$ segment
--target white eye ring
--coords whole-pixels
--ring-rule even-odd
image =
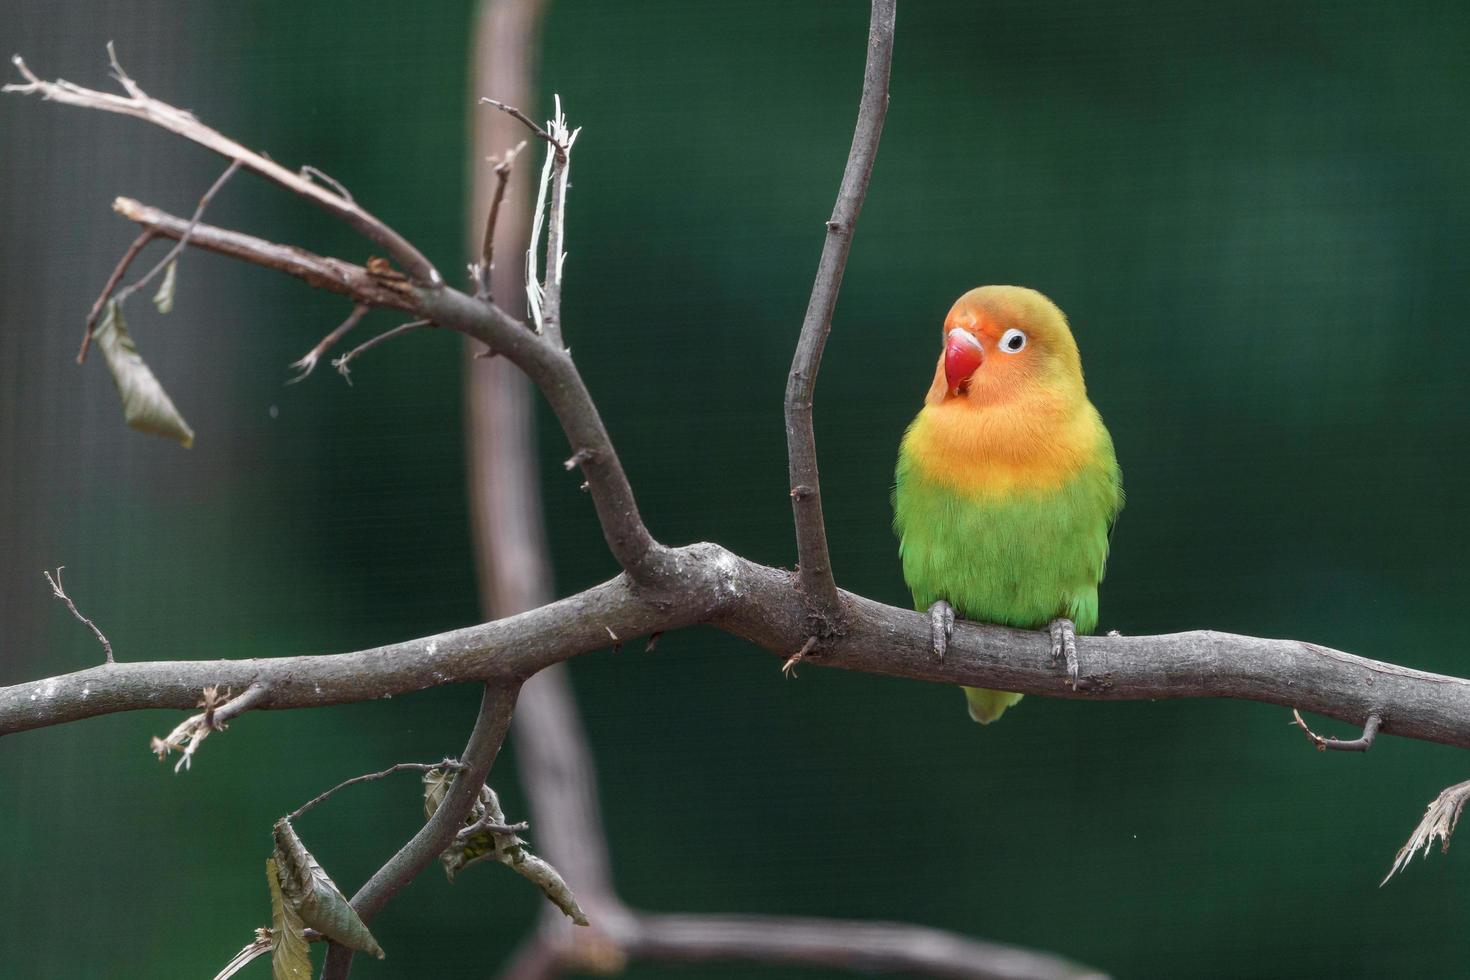
[[[1015,328],[1010,328],[1002,335],[997,347],[1003,352],[1011,354],[1018,353],[1026,347],[1028,340],[1027,336],[1022,330]]]

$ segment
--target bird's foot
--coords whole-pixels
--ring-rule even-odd
[[[946,601],[941,599],[933,603],[928,610],[930,618],[932,650],[936,659],[942,662],[953,633],[956,617],[952,606]]]
[[[1052,662],[1055,664],[1065,660],[1069,683],[1073,690],[1078,690],[1080,667],[1077,648],[1075,626],[1071,620],[1059,616],[1049,624]]]

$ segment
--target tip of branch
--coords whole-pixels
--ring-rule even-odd
[[[314,370],[318,362],[318,357],[313,352],[288,365],[288,369],[299,372],[287,381],[287,385],[296,384],[306,379]]]
[[[480,103],[490,105],[500,111],[504,112],[521,123],[529,129],[539,138],[555,146],[559,146],[556,139],[549,133],[538,125],[520,109],[497,100],[481,96]]]
[[[17,53],[11,56],[11,62],[26,80],[25,84],[17,83],[7,83],[0,91],[26,94],[38,91],[41,86],[41,80],[28,67],[21,55]]]

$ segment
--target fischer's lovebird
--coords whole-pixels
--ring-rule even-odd
[[[903,574],[918,609],[930,609],[935,654],[942,658],[956,617],[1028,629],[1050,628],[1053,660],[1065,659],[1073,688],[1079,679],[1075,632],[1092,633],[1098,621],[1098,587],[1104,573],[1112,525],[1123,503],[1121,476],[1110,435],[1086,393],[1077,345],[1062,312],[1040,292],[1017,286],[982,286],[963,295],[944,320],[944,347],[923,407],[903,437],[897,465],[894,510]],[[996,720],[1021,694],[964,687],[971,717],[983,724]]]

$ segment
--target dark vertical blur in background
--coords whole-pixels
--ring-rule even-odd
[[[1133,633],[1199,627],[1304,638],[1438,672],[1470,673],[1461,627],[1470,526],[1465,505],[1470,214],[1470,9],[1461,4],[953,2],[902,6],[890,114],[818,389],[818,436],[834,565],[846,587],[905,604],[887,502],[896,442],[928,383],[942,315],[957,294],[981,282],[1020,282],[1046,290],[1072,316],[1096,403],[1115,434],[1129,494],[1103,596],[1103,626]],[[1457,850],[1377,889],[1393,853],[1438,789],[1470,774],[1465,753],[1387,738],[1364,758],[1314,754],[1280,708],[1222,701],[1094,705],[1033,699],[982,731],[952,689],[809,669],[787,682],[772,658],[707,629],[667,636],[656,653],[592,654],[572,668],[598,758],[620,889],[640,908],[901,918],[1056,951],[1124,976],[1463,975],[1470,872]],[[419,335],[369,354],[346,387],[329,369],[289,389],[285,366],[348,312],[344,303],[267,272],[191,253],[169,318],[134,300],[133,334],[199,436],[192,452],[125,430],[102,363],[71,363],[88,305],[134,231],[107,209],[118,193],[186,214],[222,166],[202,151],[136,121],[6,97],[0,113],[0,684],[88,666],[100,651],[44,586],[41,569],[66,563],[69,590],[127,660],[342,651],[467,624],[476,617],[464,497],[457,342]],[[866,26],[865,3],[558,3],[547,20],[540,112],[559,91],[581,135],[570,202],[565,329],[658,537],[673,543],[710,538],[766,563],[793,561],[779,396],[854,119]],[[272,820],[342,777],[460,750],[476,692],[446,689],[386,703],[245,717],[177,777],[146,752],[178,713],[112,716],[0,742],[0,974],[17,977],[208,976],[269,917],[263,871]],[[4,40],[40,73],[104,87],[107,39],[143,86],[282,161],[319,165],[455,275],[460,268],[468,101],[469,3],[62,4],[11,0]],[[390,959],[358,964],[363,977],[485,976],[532,923],[539,897],[493,866],[446,881],[427,872],[374,925]],[[353,890],[421,820],[415,783],[403,778],[355,789],[302,820],[300,833],[343,887]],[[361,261],[367,248],[325,217],[247,175],[220,193],[210,220]],[[613,574],[586,499],[559,466],[563,441],[548,420],[541,433],[559,589],[568,592]],[[508,752],[493,775],[513,815],[524,809]],[[688,972],[635,966],[645,979]]]

